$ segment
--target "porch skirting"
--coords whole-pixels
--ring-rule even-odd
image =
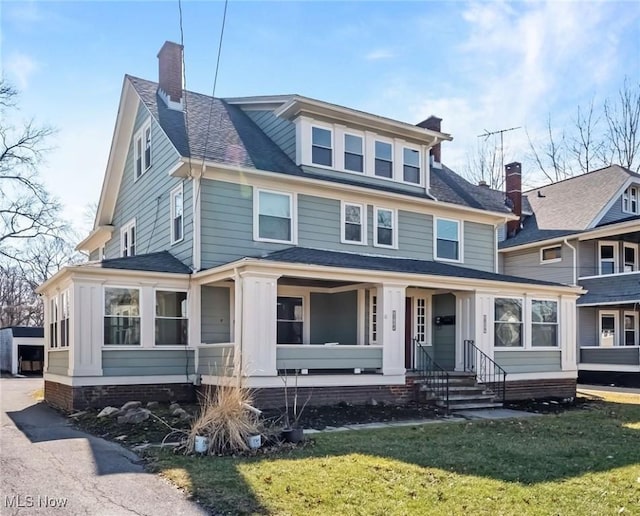
[[[507,375],[506,390],[506,400],[519,400],[549,398],[567,398],[576,396],[576,386],[577,382],[575,378],[556,379],[526,380],[509,381]]]
[[[128,401],[136,400],[145,403],[149,401],[170,402],[195,402],[195,389],[193,385],[188,383],[176,384],[148,384],[126,385],[77,386],[72,386],[50,381],[45,381],[45,402],[56,408],[68,411],[80,410],[88,408],[102,408],[106,406],[120,406]]]

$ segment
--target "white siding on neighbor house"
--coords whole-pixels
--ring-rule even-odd
[[[541,280],[565,284],[573,284],[574,279],[573,268],[573,250],[565,244],[561,244],[561,253],[562,257],[560,261],[548,263],[541,263],[540,257],[541,249],[549,246],[543,246],[516,251],[502,253],[502,271],[504,274]]]
[[[136,223],[136,255],[167,250],[187,265],[192,267],[192,183],[187,179],[169,177],[169,171],[174,168],[179,161],[179,155],[156,122],[152,120],[151,153],[151,167],[136,182],[134,176],[134,166],[133,137],[130,143],[124,171],[117,198],[112,224],[115,229],[105,248],[105,255],[107,259],[121,257],[120,240],[120,228],[135,217]],[[171,245],[170,224],[170,191],[181,183],[183,184],[183,207],[184,237],[181,242]],[[133,134],[149,119],[149,113],[141,104],[135,120]]]

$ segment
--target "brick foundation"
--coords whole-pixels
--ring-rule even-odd
[[[169,402],[173,401],[182,402],[191,402],[195,400],[195,387],[191,384],[147,384],[125,385],[89,386],[78,386],[74,387],[54,382],[45,381],[45,401],[52,406],[66,411],[79,410],[90,408],[102,408],[109,405],[118,406],[132,400],[144,402],[152,401]]]
[[[576,396],[576,389],[577,379],[542,379],[540,380],[529,380],[507,381],[506,386],[506,400],[519,400],[548,398],[567,398]]]

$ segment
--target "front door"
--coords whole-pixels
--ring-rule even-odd
[[[414,368],[414,344],[413,339],[414,327],[413,304],[411,296],[406,298],[405,315],[405,367],[408,371]]]

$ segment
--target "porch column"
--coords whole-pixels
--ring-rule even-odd
[[[576,319],[577,315],[576,306],[576,296],[567,295],[560,298],[558,327],[560,332],[559,336],[561,349],[561,362],[563,371],[577,371],[577,344]]]
[[[475,292],[475,320],[476,324],[475,339],[476,346],[488,356],[492,359],[494,358],[494,330],[493,326],[494,312],[494,294],[483,292]]]
[[[102,359],[104,304],[101,283],[75,283],[70,290],[70,319],[69,352],[69,376],[102,376]]]
[[[406,371],[404,366],[405,312],[406,285],[390,284],[385,283],[378,287],[377,291],[378,301],[378,334],[383,346],[383,375],[403,375]]]
[[[201,285],[197,284],[192,284],[188,294],[188,308],[187,312],[188,318],[188,345],[195,350],[195,369],[197,372],[199,359],[198,346],[202,345],[201,336],[201,320],[202,316],[201,307]]]
[[[236,313],[236,320],[239,320],[240,335],[236,334],[236,342],[240,347],[242,366],[242,373],[247,376],[277,376],[276,362],[277,310],[277,281],[280,275],[260,272],[243,272],[238,275],[235,288],[236,302],[240,309],[240,313]]]
[[[456,333],[455,356],[455,371],[464,371],[464,340],[471,340],[476,341],[475,306],[475,293],[455,293],[456,301]]]

